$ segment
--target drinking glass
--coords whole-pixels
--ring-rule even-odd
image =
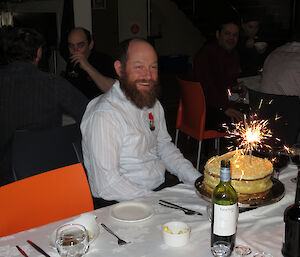
[[[61,257],[80,257],[84,255],[87,251],[89,246],[89,238],[88,233],[85,227],[79,224],[65,224],[67,225],[63,225],[57,229],[56,236],[56,248],[58,252]]]
[[[279,175],[281,170],[285,167],[286,167],[289,161],[289,156],[287,152],[284,148],[273,148],[270,154],[270,157],[273,164],[274,172],[274,178],[279,179]]]
[[[79,64],[74,64],[72,68],[68,73],[68,76],[72,78],[78,78],[79,74]]]
[[[236,246],[234,251],[236,256],[245,256],[251,254],[252,252],[251,248],[245,245],[238,245]]]
[[[297,165],[298,170],[299,172],[300,166],[300,145],[299,143],[294,145],[290,148],[291,159],[294,164]],[[298,182],[296,180],[296,178],[292,178],[293,183],[294,182]]]
[[[211,251],[213,255],[213,256],[218,257],[225,257],[230,256],[231,252],[231,244],[229,242],[223,241],[215,241],[211,247]]]

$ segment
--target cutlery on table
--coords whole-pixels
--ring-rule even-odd
[[[23,256],[28,257],[28,256],[25,252],[25,251],[21,249],[17,244],[16,247]]]
[[[185,211],[183,212],[187,215],[202,215],[202,213],[200,213],[200,212],[189,209],[186,208],[163,200],[159,200],[159,204],[163,206],[171,208],[180,210]]]
[[[114,236],[118,239],[118,245],[124,245],[129,243],[131,242],[127,242],[120,238],[109,228],[105,225],[106,224],[101,223],[101,226],[108,232]]]
[[[50,255],[49,255],[42,249],[37,245],[31,241],[29,240],[27,240],[28,243],[39,252],[45,256],[48,257],[50,257]]]

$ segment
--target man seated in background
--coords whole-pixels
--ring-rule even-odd
[[[40,129],[61,126],[63,113],[67,113],[71,116],[79,123],[85,110],[88,100],[83,94],[72,86],[69,82],[62,78],[38,69],[38,65],[42,56],[42,47],[45,43],[42,35],[33,29],[21,28],[17,28],[5,33],[3,44],[5,59],[9,64],[0,69],[0,118],[1,122],[0,131],[1,136],[0,145],[0,186],[13,182],[13,178],[11,166],[11,147],[15,130]]]
[[[68,36],[68,47],[70,56],[67,64],[65,76],[68,81],[69,81],[85,95],[90,99],[92,99],[97,96],[110,89],[114,82],[116,76],[113,65],[113,58],[105,54],[96,52],[94,50],[94,42],[89,31],[80,27],[72,29]]]
[[[295,41],[287,43],[273,51],[267,58],[263,67],[262,81],[258,92],[250,92],[250,104],[253,109],[257,109],[260,118],[269,120],[274,137],[278,137],[285,144],[291,146],[297,142],[297,137],[300,131],[300,58],[300,35],[295,35]]]
[[[206,129],[220,129],[224,122],[240,121],[242,118],[242,113],[234,103],[228,100],[228,90],[233,91],[239,87],[237,81],[240,71],[239,56],[236,48],[239,36],[239,25],[233,21],[229,21],[222,24],[216,31],[216,41],[207,44],[201,48],[194,58],[193,69],[193,80],[201,83],[204,91],[206,102]],[[244,97],[246,93],[246,89],[244,86],[240,86],[241,91],[240,96]]]
[[[244,14],[242,20],[242,30],[240,34],[238,45],[238,50],[240,57],[241,69],[242,71],[240,75],[241,77],[258,75],[262,67],[265,58],[265,54],[267,47],[267,43],[263,42],[258,36],[260,25],[260,20],[258,16],[248,13],[250,14]],[[261,44],[265,43],[265,46],[259,47],[260,46],[255,46],[256,42],[260,42]]]
[[[193,183],[200,174],[189,161],[185,159],[175,145],[171,142],[171,138],[167,131],[163,108],[157,98],[159,90],[158,73],[158,64],[157,55],[153,47],[146,41],[142,39],[132,39],[123,42],[120,46],[119,57],[114,66],[119,78],[108,92],[92,100],[89,104],[82,120],[81,127],[83,138],[82,142],[84,159],[93,196],[98,198],[99,205],[97,207],[115,203],[111,200],[121,201],[135,198],[149,193],[164,183],[166,169],[177,176],[181,181]]]

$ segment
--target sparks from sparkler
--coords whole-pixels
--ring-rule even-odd
[[[228,136],[230,138],[236,138],[238,144],[238,148],[243,150],[244,154],[248,153],[252,154],[252,151],[256,150],[263,147],[272,148],[263,141],[273,136],[272,135],[271,131],[267,126],[269,122],[266,120],[261,120],[255,119],[256,115],[251,115],[248,122],[246,116],[244,116],[244,121],[237,123],[233,123],[234,129],[230,130],[229,128],[225,126],[227,130]],[[234,146],[228,147],[232,149]]]

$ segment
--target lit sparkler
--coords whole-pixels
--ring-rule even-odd
[[[268,120],[259,120],[255,119],[255,116],[251,116],[248,122],[245,115],[244,117],[244,121],[237,123],[233,123],[234,129],[232,130],[225,126],[229,135],[228,137],[232,138],[236,138],[238,143],[238,148],[243,150],[244,154],[248,153],[251,155],[253,151],[263,147],[272,148],[268,145],[264,144],[264,141],[272,136],[271,130],[267,128]],[[233,148],[234,146],[229,147]]]

